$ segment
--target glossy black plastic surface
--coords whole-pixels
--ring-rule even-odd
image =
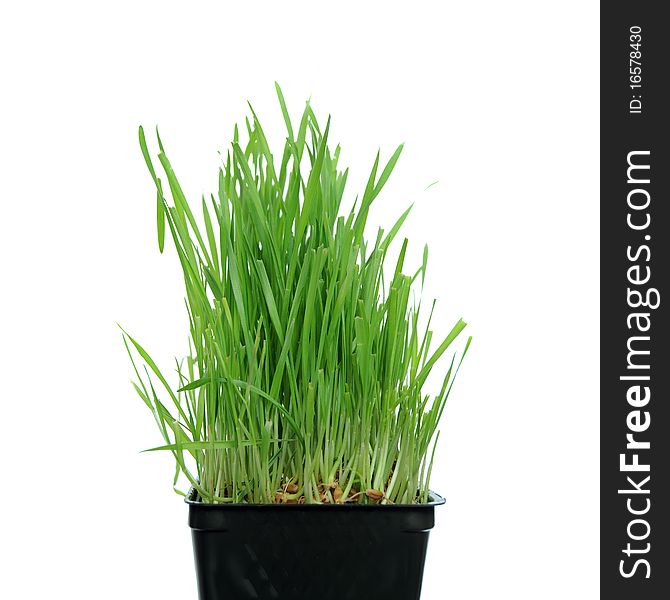
[[[429,532],[434,524],[434,507],[444,503],[444,499],[431,493],[431,503],[418,505],[296,505],[204,504],[196,501],[192,492],[187,499],[193,543],[200,600],[419,600]]]

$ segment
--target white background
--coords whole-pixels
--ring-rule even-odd
[[[423,600],[596,598],[598,591],[598,3],[501,2],[321,3],[80,2],[75,1],[4,3],[0,13],[1,326],[3,481],[0,539],[4,550],[0,594],[4,598],[186,599],[196,597],[186,506],[171,491],[172,457],[138,453],[160,442],[153,420],[130,386],[130,369],[115,322],[121,323],[166,365],[185,350],[187,333],[178,263],[173,252],[159,255],[155,239],[154,192],[137,144],[137,125],[159,126],[171,160],[191,200],[216,188],[217,152],[227,149],[234,123],[245,117],[249,98],[275,144],[283,142],[273,82],[280,81],[294,117],[309,96],[318,115],[333,114],[332,139],[343,143],[343,164],[351,165],[350,198],[359,190],[379,146],[386,158],[402,140],[406,151],[371,217],[371,224],[388,226],[411,201],[417,203],[405,229],[415,262],[425,241],[430,245],[427,298],[437,297],[436,328],[443,333],[462,315],[475,339],[446,412],[432,487],[447,497],[431,537]]]

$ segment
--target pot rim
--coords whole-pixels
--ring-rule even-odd
[[[298,509],[317,510],[377,510],[414,509],[431,508],[446,504],[446,499],[433,491],[429,489],[429,501],[425,503],[405,504],[332,504],[313,503],[297,504],[273,503],[205,503],[196,499],[198,493],[192,486],[183,501],[191,507],[199,507],[207,509],[265,509],[294,510]]]

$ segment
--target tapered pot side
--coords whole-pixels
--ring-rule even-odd
[[[206,504],[198,501],[196,493],[192,489],[187,498],[200,600],[299,600],[318,599],[419,600],[429,533],[434,525],[434,508],[445,503],[443,498],[431,491],[428,503],[407,505],[389,504],[385,505],[273,504]]]

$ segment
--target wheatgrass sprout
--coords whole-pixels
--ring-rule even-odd
[[[142,127],[139,131],[140,146],[157,190],[158,247],[163,251],[166,224],[183,271],[190,333],[188,356],[176,366],[174,386],[138,342],[124,331],[124,340],[136,375],[135,389],[152,412],[166,444],[152,450],[170,451],[176,460],[175,489],[182,473],[204,503],[426,503],[437,428],[462,358],[445,362],[442,388],[432,398],[421,391],[425,380],[466,324],[460,319],[442,342],[431,352],[430,318],[420,327],[420,306],[412,298],[412,289],[423,284],[427,252],[420,268],[410,275],[403,273],[408,240],[403,241],[394,264],[387,265],[390,248],[409,212],[409,208],[387,233],[380,229],[372,242],[363,237],[370,207],[387,181],[402,151],[401,145],[381,170],[378,153],[364,192],[347,215],[339,214],[348,171],[338,169],[339,147],[328,147],[330,119],[322,130],[308,102],[295,129],[279,86],[275,87],[288,134],[281,154],[273,155],[255,112],[246,123],[247,140],[243,145],[237,127],[219,175],[218,194],[202,201],[200,218],[185,197],[158,135],[160,176],[151,159]]]

